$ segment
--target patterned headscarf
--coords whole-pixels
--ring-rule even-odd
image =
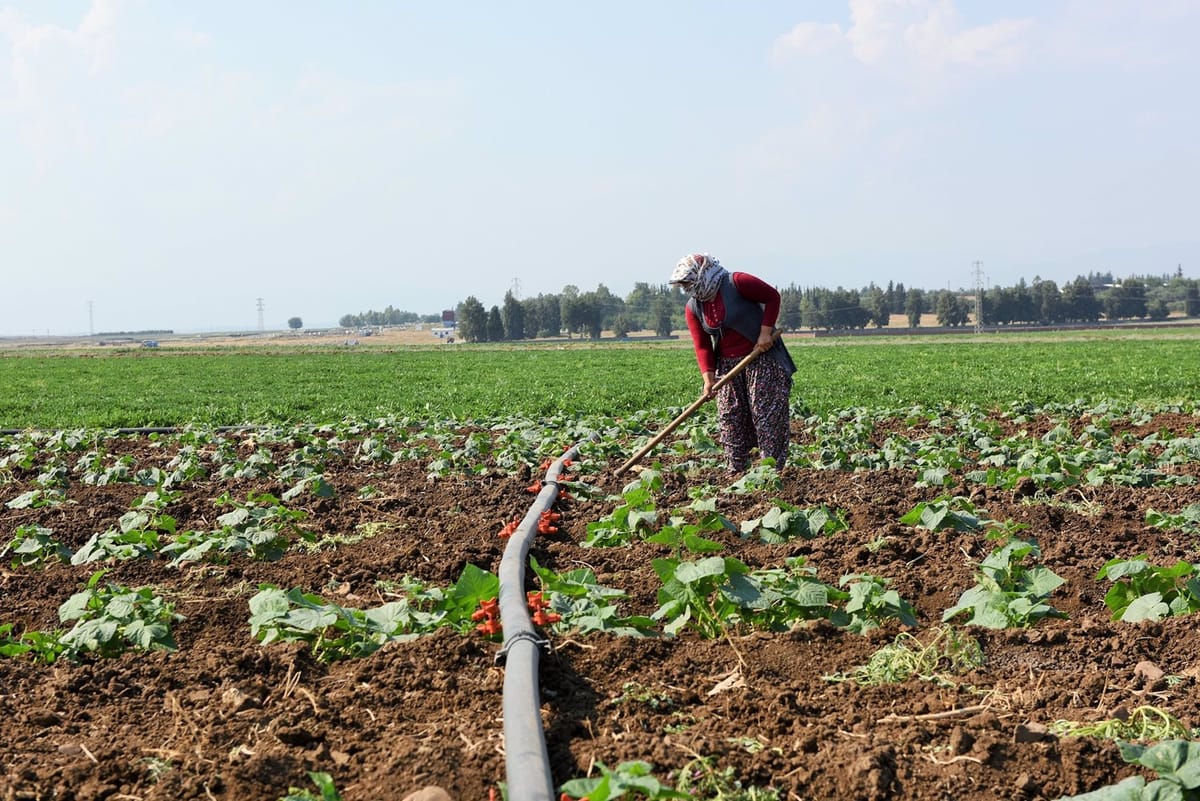
[[[684,290],[699,300],[706,301],[715,296],[722,279],[727,273],[717,259],[710,257],[708,253],[700,254],[693,253],[686,256],[678,262],[670,278],[670,283],[683,285]]]

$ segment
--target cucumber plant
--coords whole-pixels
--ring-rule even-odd
[[[1029,626],[1046,617],[1066,617],[1065,613],[1056,610],[1046,602],[1047,597],[1065,581],[1049,569],[1041,565],[1025,566],[1024,560],[1040,558],[1040,547],[1033,541],[1014,538],[990,554],[978,565],[976,585],[964,591],[955,605],[944,612],[942,621],[947,622],[960,615],[969,614],[966,624],[998,629]]]
[[[173,611],[173,605],[157,595],[148,587],[132,589],[114,583],[100,584],[106,571],[101,570],[92,574],[83,590],[71,596],[59,609],[59,618],[64,623],[74,621],[73,628],[56,638],[66,658],[76,661],[85,653],[93,653],[102,657],[115,657],[129,649],[174,651],[178,648],[170,630],[172,624],[185,618]]]
[[[830,508],[823,504],[805,509],[777,499],[771,509],[759,517],[744,521],[740,525],[740,532],[743,538],[757,538],[767,544],[780,544],[796,538],[811,539],[848,530],[849,526],[844,512]]]
[[[1200,565],[1181,560],[1173,566],[1163,567],[1152,565],[1144,554],[1130,559],[1112,559],[1101,568],[1096,580],[1107,579],[1114,582],[1103,600],[1112,613],[1112,619],[1127,622],[1138,622],[1188,614],[1200,610]]]

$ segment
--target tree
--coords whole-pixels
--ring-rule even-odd
[[[802,292],[793,284],[792,284],[780,291],[781,299],[781,307],[779,317],[777,322],[780,328],[786,331],[794,331],[800,329],[802,322]]]
[[[614,295],[602,282],[593,293],[589,293],[597,305],[597,311],[601,330],[612,328],[616,317],[624,311],[625,304],[623,299]]]
[[[1037,322],[1039,318],[1038,305],[1030,288],[1022,277],[1014,289],[1014,300],[1016,304],[1014,318],[1014,322],[1031,323]],[[1035,282],[1041,281],[1039,277],[1035,277]]]
[[[834,330],[860,329],[865,328],[871,319],[871,312],[862,306],[859,292],[855,290],[847,290],[839,287],[833,291],[829,298],[828,305],[825,311],[827,325]]]
[[[955,327],[965,325],[969,318],[969,314],[966,302],[956,293],[946,290],[938,293],[935,309],[939,325]]]
[[[513,341],[525,339],[524,308],[510,290],[505,295],[502,315],[503,339],[507,341]]]
[[[1100,300],[1096,297],[1094,287],[1088,279],[1081,276],[1063,288],[1062,299],[1064,310],[1064,319],[1073,322],[1094,322],[1099,320],[1103,306]]]
[[[801,325],[812,330],[829,327],[825,313],[822,308],[822,297],[826,290],[808,289],[803,292],[800,305],[801,319]]]
[[[612,328],[614,336],[618,338],[626,338],[629,333],[631,324],[629,318],[623,313],[617,315],[613,322]]]
[[[655,333],[660,337],[669,337],[673,331],[674,311],[674,305],[669,294],[661,294],[653,300],[652,309]]]
[[[1145,284],[1137,278],[1130,277],[1108,290],[1103,299],[1105,315],[1110,320],[1120,319],[1141,318],[1146,317],[1146,299]]]
[[[487,313],[479,300],[472,295],[458,305],[456,313],[458,333],[463,340],[469,342],[479,342],[487,340],[487,330],[488,318]]]
[[[566,323],[569,332],[585,333],[592,339],[598,339],[603,329],[603,300],[594,291],[580,295],[571,305]]]
[[[924,291],[920,289],[913,289],[906,292],[906,297],[904,311],[908,319],[909,327],[915,328],[920,326],[921,318],[925,310],[925,302]]]
[[[504,327],[502,317],[498,306],[493,305],[488,314],[486,325],[486,341],[491,342],[499,342],[504,340]]]
[[[539,334],[542,328],[540,311],[541,307],[538,298],[527,298],[520,302],[523,310],[524,324],[524,333],[527,338],[536,338]]]
[[[1200,316],[1200,282],[1194,281],[1189,281],[1186,291],[1184,305],[1184,314],[1189,317]]]
[[[871,287],[868,292],[865,306],[869,314],[870,321],[878,328],[884,328],[890,324],[891,304],[886,294],[877,287]]]
[[[579,290],[577,286],[573,285],[566,285],[559,296],[560,314],[560,322],[566,330],[569,339],[575,327],[571,323],[574,313],[573,306],[578,302],[579,296]]]
[[[1035,279],[1033,286],[1033,292],[1038,310],[1038,323],[1044,325],[1059,323],[1065,321],[1065,306],[1062,299],[1062,295],[1054,281],[1047,280],[1043,281]]]
[[[637,282],[625,300],[625,316],[632,330],[639,330],[653,327],[649,322],[654,319],[653,308],[654,301],[662,292],[653,288],[647,282]]]
[[[987,293],[987,297],[990,301],[987,318],[990,323],[1001,324],[1011,324],[1015,318],[1017,305],[1014,292],[1011,288],[997,287]]]
[[[302,318],[298,317],[292,317],[288,319],[287,323],[290,329],[297,330],[303,327]]]
[[[558,295],[547,295],[539,294],[538,298],[539,306],[539,335],[549,337],[558,337],[561,333],[562,324],[561,311],[561,301]]]

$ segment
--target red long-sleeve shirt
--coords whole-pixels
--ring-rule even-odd
[[[693,313],[689,304],[685,311],[686,321],[693,340],[697,361],[701,372],[715,371],[718,357],[739,358],[748,355],[755,345],[755,341],[749,340],[731,328],[724,329],[716,352],[713,347],[712,340]],[[749,273],[733,272],[730,277],[738,293],[747,300],[764,304],[762,325],[773,327],[777,320],[781,303],[780,294],[775,288]],[[726,311],[719,291],[711,300],[698,302],[705,321],[711,327],[719,327],[724,321]]]

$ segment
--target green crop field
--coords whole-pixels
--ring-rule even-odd
[[[125,798],[195,798],[213,782],[223,797],[283,801],[307,778],[331,799],[342,786],[383,800],[398,787],[443,785],[464,799],[496,784],[503,769],[499,709],[510,709],[494,654],[534,634],[553,646],[554,669],[533,675],[548,701],[529,710],[563,747],[546,752],[562,799],[602,798],[599,781],[666,789],[656,798],[733,799],[799,798],[1096,797],[1095,787],[1151,786],[1131,770],[1156,769],[1159,787],[1198,773],[1195,615],[1200,612],[1199,333],[1153,332],[794,338],[793,436],[783,466],[768,459],[732,476],[707,405],[666,439],[656,437],[701,388],[687,340],[427,346],[84,349],[0,354],[0,524],[6,606],[0,618],[0,673],[21,770],[7,774],[19,797],[49,797],[47,787],[121,787]],[[688,777],[706,775],[710,752],[720,755],[723,789],[696,791]],[[881,786],[863,753],[904,779]],[[1134,768],[1126,740],[1158,742]],[[1014,724],[1048,732],[1034,743],[1014,739]],[[499,619],[505,594],[525,617]],[[81,750],[68,763],[62,732]]]
[[[701,383],[687,342],[669,344],[470,346],[384,350],[240,349],[236,350],[10,353],[0,357],[0,428],[140,427],[187,424],[232,425],[304,421],[322,423],[353,417],[399,416],[480,418],[501,415],[601,414],[618,416],[645,410],[675,411],[695,400]],[[988,408],[1024,401],[1035,403],[1108,400],[1192,405],[1200,396],[1200,333],[1190,329],[1164,333],[1040,336],[1013,334],[985,336],[917,337],[889,340],[792,338],[788,343],[798,365],[792,402],[798,411],[818,413],[849,407],[901,407],[913,404],[977,405]]]

